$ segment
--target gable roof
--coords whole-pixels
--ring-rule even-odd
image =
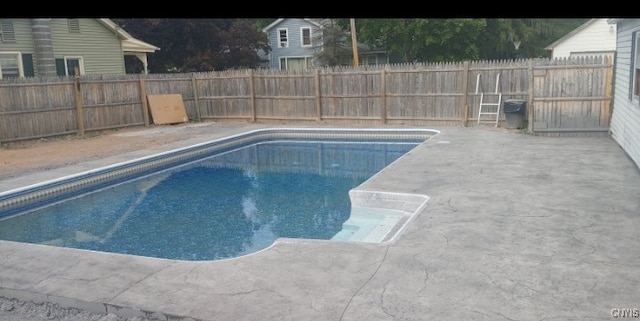
[[[552,50],[559,45],[572,37],[589,26],[595,23],[601,19],[595,18],[584,23],[565,35],[551,44],[544,48],[547,50]]]
[[[263,32],[267,32],[274,27],[279,24],[283,21],[292,18],[279,18],[264,28],[263,27]],[[302,19],[316,26],[316,27],[321,28],[323,27],[322,24],[321,24],[317,21],[314,19],[304,18]]]
[[[99,18],[98,21],[108,29],[114,32],[118,38],[122,40],[122,46],[124,52],[141,52],[152,53],[161,49],[158,47],[135,38],[123,29],[110,19],[104,18]]]

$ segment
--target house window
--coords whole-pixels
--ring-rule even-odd
[[[80,33],[80,24],[79,19],[68,19],[68,29],[69,33]]]
[[[75,68],[78,68],[80,75],[84,75],[84,68],[83,61],[82,57],[64,57],[65,69],[66,75],[69,76],[74,76],[75,74]]]
[[[630,66],[631,66],[630,81],[630,99],[634,99],[635,96],[636,100],[640,94],[640,44],[638,32],[637,31],[632,33],[632,42],[631,40],[632,48]]]
[[[288,58],[284,57],[280,59],[280,70],[299,71],[309,70],[312,66],[312,57],[304,57]]]
[[[0,79],[17,78],[24,77],[24,73],[21,56],[20,52],[0,52]]]
[[[15,32],[13,24],[14,23],[10,20],[4,19],[0,19],[0,43],[14,42],[16,41]]]
[[[309,47],[312,45],[311,34],[311,28],[307,27],[303,27],[302,29],[301,27],[301,41],[302,47]]]
[[[288,30],[286,29],[278,29],[278,47],[281,48],[285,48],[289,46],[288,39]]]
[[[373,55],[366,55],[364,56],[360,56],[360,60],[359,58],[360,64],[362,66],[368,65],[370,66],[377,65],[377,56]]]

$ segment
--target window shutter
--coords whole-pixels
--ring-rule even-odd
[[[635,67],[636,45],[636,37],[637,35],[635,31],[631,33],[631,42],[630,59],[629,64],[630,68],[629,79],[629,90],[628,92],[629,100],[633,100],[634,90],[634,71]]]
[[[13,23],[11,20],[3,19],[4,20],[0,20],[0,42],[14,42],[16,41],[15,32],[14,28]]]
[[[31,54],[24,54],[24,53],[20,56],[22,56],[22,61],[23,67],[24,77],[33,77],[35,76],[33,60],[33,55]]]
[[[56,67],[56,71],[58,76],[66,76],[66,72],[65,63],[64,59],[55,59]]]

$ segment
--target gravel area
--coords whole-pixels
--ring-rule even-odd
[[[50,321],[54,320],[63,321],[158,321],[162,319],[140,317],[126,318],[111,314],[97,314],[75,309],[64,308],[52,303],[43,303],[25,302],[17,300],[0,297],[0,321]]]

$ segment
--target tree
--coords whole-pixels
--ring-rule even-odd
[[[242,19],[115,19],[113,20],[135,37],[158,46],[162,49],[149,56],[149,70],[156,73],[205,71],[222,70],[232,68],[252,68],[257,66],[260,61],[257,50],[263,50],[267,53],[270,49],[265,36],[252,20]]]
[[[479,55],[479,49],[475,41],[478,36],[484,29],[487,22],[483,19],[358,19],[356,23],[357,27],[358,39],[369,46],[379,48],[386,48],[389,54],[401,56],[406,62],[425,61],[445,61],[469,59],[477,59]]]
[[[341,65],[345,59],[351,59],[353,56],[352,52],[349,46],[350,41],[347,38],[347,34],[341,26],[336,23],[333,19],[327,19],[324,23],[324,27],[315,34],[314,35],[314,42],[318,51],[314,57],[319,64],[323,66],[332,66]]]
[[[256,27],[262,30],[263,29],[269,25],[277,20],[279,18],[258,18],[260,19],[256,19],[255,22]]]
[[[585,22],[590,19],[523,19],[522,23],[524,29],[534,29],[519,41],[521,41],[521,48],[517,50],[517,55],[521,57],[550,57],[550,51],[546,50],[545,47],[562,37]]]
[[[534,57],[549,57],[550,52],[544,48],[588,20],[589,19],[487,19],[487,26],[486,30],[482,35],[479,42],[482,48],[482,56],[486,59],[518,58],[523,57],[529,58]]]
[[[357,19],[357,27],[358,39],[372,47],[386,48],[391,55],[400,56],[402,61],[408,62],[423,61],[452,61],[486,59],[503,59],[521,57],[546,57],[550,54],[544,48],[567,33],[586,21],[588,19]],[[518,49],[513,45],[519,41]],[[349,22],[340,21],[341,25]]]

